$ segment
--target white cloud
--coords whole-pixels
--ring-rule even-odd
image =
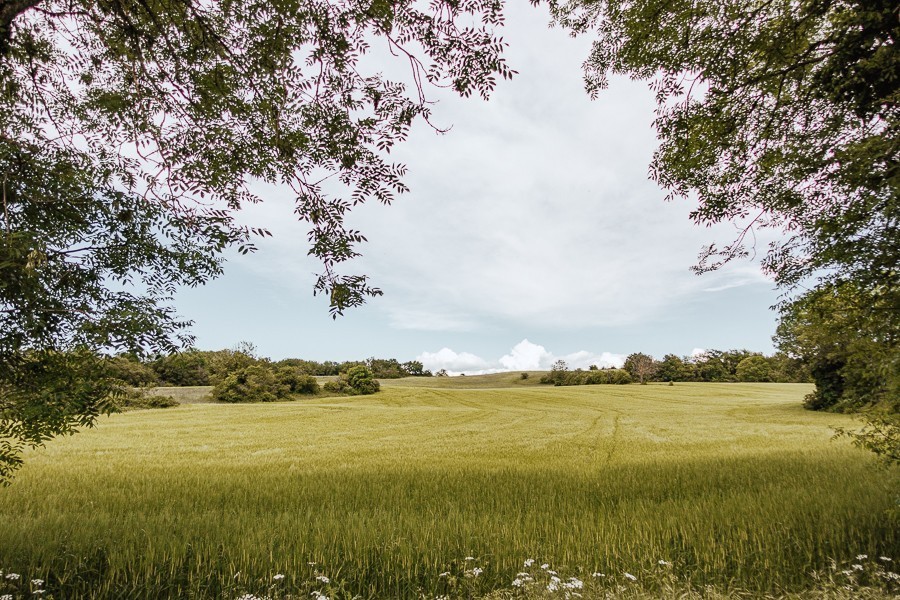
[[[501,357],[498,361],[503,368],[508,371],[515,370],[548,370],[554,361],[553,355],[546,350],[543,346],[531,343],[526,339],[524,339],[511,349],[510,353]]]
[[[464,352],[458,353],[446,347],[435,353],[424,352],[415,358],[420,361],[427,370],[438,371],[442,369],[452,372],[469,372],[487,369],[488,365],[482,358],[470,353]]]
[[[690,354],[691,357],[696,358],[702,356],[706,353],[706,349],[702,348],[693,348]]]
[[[571,354],[557,356],[550,352],[543,346],[524,339],[511,349],[509,353],[491,363],[473,354],[464,352],[458,353],[448,348],[444,348],[435,353],[424,352],[415,359],[422,362],[425,368],[435,371],[445,369],[452,374],[464,372],[468,374],[479,374],[510,371],[549,370],[555,361],[563,359],[571,369],[579,368],[586,369],[593,364],[602,367],[621,367],[624,362],[625,356],[608,352],[594,353],[582,350]]]

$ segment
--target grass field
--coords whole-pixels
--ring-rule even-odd
[[[846,416],[805,412],[799,405],[809,386],[790,384],[701,384],[557,387],[533,385],[516,374],[489,377],[416,379],[387,382],[376,396],[317,398],[282,403],[249,405],[187,404],[172,409],[136,411],[102,419],[97,427],[30,453],[14,484],[0,491],[0,568],[44,580],[57,597],[149,598],[226,596],[243,590],[262,594],[276,573],[286,577],[277,584],[298,589],[304,580],[328,588],[330,596],[358,594],[365,598],[416,598],[420,590],[443,594],[455,581],[464,582],[466,596],[509,586],[527,557],[582,578],[598,571],[621,583],[626,571],[646,579],[663,559],[680,582],[759,591],[797,590],[810,585],[810,571],[859,554],[900,558],[896,506],[900,475],[878,468],[868,454],[832,437],[830,426],[853,424]],[[483,570],[477,578],[453,578],[476,565]],[[314,581],[316,574],[328,574],[329,584]]]

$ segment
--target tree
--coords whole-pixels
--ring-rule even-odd
[[[646,384],[653,376],[656,371],[657,364],[653,357],[642,353],[632,353],[626,359],[623,368],[630,375],[632,379],[637,379],[640,384]]]
[[[737,381],[744,382],[768,382],[772,381],[771,365],[768,359],[761,355],[752,355],[741,360],[736,367],[735,373]]]
[[[702,252],[699,272],[748,253],[754,229],[770,227],[783,231],[784,237],[770,247],[763,264],[780,285],[791,287],[814,275],[832,281],[851,279],[864,287],[897,297],[900,289],[900,234],[900,101],[900,22],[894,0],[836,2],[813,0],[749,3],[738,0],[685,2],[604,0],[567,3],[549,0],[555,19],[577,33],[593,32],[597,37],[585,67],[588,92],[596,95],[616,72],[652,81],[658,103],[656,126],[661,142],[649,170],[653,178],[681,198],[695,193],[700,205],[690,215],[699,224],[740,221],[742,234],[722,249],[712,244]]]
[[[655,126],[661,143],[650,166],[651,177],[670,191],[669,198],[688,197],[698,199],[690,218],[699,225],[734,222],[740,233],[721,248],[714,242],[702,249],[695,271],[705,272],[737,258],[755,254],[756,230],[769,228],[781,234],[767,249],[761,264],[786,293],[784,306],[789,329],[795,325],[795,311],[806,315],[811,299],[795,293],[811,287],[827,296],[849,285],[854,295],[897,316],[900,309],[900,138],[900,18],[895,0],[712,1],[547,0],[556,21],[577,34],[597,35],[585,67],[587,90],[594,96],[604,88],[613,73],[651,80],[658,104]],[[856,310],[854,319],[868,337],[868,349],[881,359],[868,373],[882,387],[891,385],[887,365],[897,366],[896,346],[886,340],[900,335],[898,321],[872,311]],[[848,372],[847,364],[819,362],[813,373],[821,402],[828,405],[843,395],[837,374]],[[856,343],[860,337],[842,325],[830,326],[820,319],[824,337],[839,345]],[[842,340],[833,337],[839,330],[848,336]]]
[[[780,349],[789,356],[798,358],[807,365],[817,389],[806,398],[806,407],[819,410],[824,409],[849,412],[864,407],[885,403],[900,411],[900,329],[897,322],[900,317],[896,308],[883,304],[884,295],[872,296],[849,283],[839,286],[826,286],[809,292],[783,308],[775,340]]]
[[[684,360],[673,354],[667,354],[657,365],[656,377],[661,381],[669,382],[680,381],[689,381],[691,378],[690,366],[686,365]]]
[[[512,75],[500,55],[504,44],[492,31],[502,23],[501,1],[413,3],[407,0],[283,0],[175,1],[0,0],[0,228],[0,479],[7,477],[22,449],[91,422],[104,408],[108,385],[74,388],[39,410],[32,409],[47,390],[86,371],[102,375],[94,357],[100,351],[168,354],[191,341],[168,302],[177,285],[197,286],[222,272],[222,252],[233,246],[245,253],[254,250],[253,240],[269,231],[240,224],[234,216],[241,206],[263,200],[251,188],[257,182],[284,184],[294,191],[296,216],[309,224],[310,253],[323,263],[314,291],[327,296],[334,316],[380,292],[364,275],[342,274],[342,263],[356,256],[365,235],[344,225],[344,217],[352,207],[371,199],[387,204],[405,190],[403,166],[389,161],[386,154],[406,137],[413,120],[431,116],[422,87],[430,82],[451,87],[462,95],[488,95],[498,78]],[[376,43],[410,66],[411,89],[371,71],[362,59]]]

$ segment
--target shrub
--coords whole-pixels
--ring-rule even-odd
[[[363,395],[374,394],[380,390],[380,384],[375,378],[373,372],[366,366],[361,365],[350,368],[347,372],[346,377],[349,386],[358,394]]]
[[[160,357],[153,361],[150,366],[156,373],[162,382],[175,386],[205,386],[210,384],[206,353],[193,350],[182,352]]]
[[[326,382],[322,387],[327,392],[341,394],[352,394],[353,392],[346,379],[342,377],[336,380]]]
[[[276,369],[276,378],[279,383],[287,387],[290,393],[312,395],[319,393],[320,387],[315,377],[305,373],[303,369],[298,367],[283,366]]]
[[[180,403],[171,396],[150,394],[144,389],[136,388],[126,389],[122,396],[114,400],[115,412],[123,412],[129,410],[161,408],[166,408],[180,405]]]
[[[137,387],[145,387],[155,385],[159,383],[159,378],[154,370],[147,365],[132,357],[124,355],[109,357],[105,362],[110,376],[121,381],[130,386]]]
[[[211,394],[216,401],[233,403],[242,402],[272,402],[289,394],[289,386],[279,382],[273,370],[266,365],[251,365],[231,373],[215,386]]]

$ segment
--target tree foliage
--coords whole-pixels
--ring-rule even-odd
[[[323,264],[314,291],[327,296],[334,316],[380,292],[365,276],[342,273],[342,263],[356,256],[365,235],[345,225],[344,216],[356,205],[371,200],[387,204],[406,189],[403,166],[389,161],[388,152],[406,137],[413,120],[431,116],[423,85],[447,85],[463,95],[488,95],[498,79],[512,74],[500,56],[504,44],[493,32],[503,21],[500,0],[414,2],[357,0],[226,0],[218,3],[195,0],[0,0],[0,307],[0,477],[15,463],[20,449],[90,422],[104,408],[106,386],[71,388],[33,416],[28,410],[49,390],[92,369],[97,351],[170,353],[191,340],[168,302],[177,285],[196,286],[221,273],[221,252],[232,246],[245,253],[254,250],[254,239],[269,232],[240,223],[235,214],[242,206],[261,201],[255,183],[281,184],[293,191],[297,217],[309,224],[309,253]],[[411,87],[382,76],[363,57],[376,51],[409,65]]]
[[[809,292],[784,308],[775,341],[784,352],[807,363],[817,389],[806,398],[806,407],[819,410],[823,409],[850,412],[882,403],[900,411],[900,311],[886,303],[884,294],[872,295],[850,283],[837,286],[826,286]]]
[[[900,288],[900,163],[900,20],[895,2],[888,0],[834,2],[830,0],[746,2],[742,0],[653,0],[642,2],[618,0],[550,2],[556,20],[577,33],[593,33],[597,38],[585,66],[588,91],[596,95],[614,73],[652,80],[658,103],[656,125],[661,143],[650,167],[652,177],[678,197],[696,196],[699,205],[690,215],[697,224],[740,222],[740,235],[725,247],[707,246],[696,269],[701,272],[753,251],[754,229],[775,228],[785,234],[769,248],[762,264],[781,286],[791,287],[815,275],[829,281],[852,280],[872,293],[891,295],[896,301]]]

